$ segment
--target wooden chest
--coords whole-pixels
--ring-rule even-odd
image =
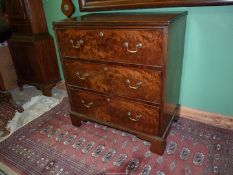
[[[92,121],[122,130],[134,134],[143,139],[151,143],[151,151],[159,154],[163,153],[166,143],[166,137],[169,132],[170,127],[177,114],[179,107],[179,97],[183,55],[186,13],[160,14],[118,14],[93,14],[58,22],[54,22],[55,31],[60,53],[64,73],[71,106],[71,119],[73,124],[77,126],[81,126],[81,121]]]

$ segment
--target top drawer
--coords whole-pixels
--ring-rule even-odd
[[[157,29],[155,30],[137,30],[121,29],[116,30],[112,29],[105,30],[101,30],[67,29],[57,29],[56,31],[58,42],[59,42],[60,50],[62,56],[73,57],[84,59],[97,60],[105,60],[105,61],[126,63],[143,65],[160,66],[162,65],[162,51],[163,47],[162,43],[162,30]]]

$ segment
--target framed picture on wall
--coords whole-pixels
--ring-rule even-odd
[[[200,6],[210,6],[229,5],[233,5],[233,0],[78,0],[80,9],[80,11],[96,11],[107,10],[128,9],[149,8],[154,8],[159,7],[157,8],[164,7],[179,7]]]

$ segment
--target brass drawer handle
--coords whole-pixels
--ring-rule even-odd
[[[75,49],[81,48],[81,45],[85,42],[82,40],[81,39],[75,42],[75,41],[71,39],[70,42],[71,43],[73,48],[77,48]]]
[[[125,42],[124,45],[125,48],[127,48],[127,51],[131,53],[137,53],[138,52],[138,48],[142,48],[142,43],[135,44],[137,45],[135,47],[137,48],[135,50],[131,50],[127,47],[129,47],[129,43],[127,42]]]
[[[84,107],[89,108],[93,105],[93,102],[90,102],[87,104],[86,105],[84,100],[81,100],[81,104],[82,103]]]
[[[141,114],[137,115],[133,118],[130,111],[129,113],[128,111],[128,117],[131,121],[138,122],[142,117],[142,115]]]
[[[89,74],[87,73],[82,74],[82,75],[78,72],[75,74],[77,75],[79,79],[84,80],[86,80],[88,78]]]
[[[132,82],[128,79],[127,78],[126,83],[127,83],[129,88],[132,89],[137,90],[142,84],[142,82],[141,81],[137,82],[136,86],[132,86],[131,83]]]
[[[99,32],[99,37],[103,37],[104,35],[104,33],[103,32]]]

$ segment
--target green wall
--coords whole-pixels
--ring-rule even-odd
[[[185,46],[181,92],[180,101],[181,105],[206,111],[228,115],[233,117],[233,6],[221,6],[217,7],[201,7],[179,8],[148,9],[138,10],[127,10],[127,12],[134,11],[144,11],[148,12],[167,11],[188,11]],[[60,20],[65,18],[60,9],[61,0],[43,0],[46,17],[50,33],[54,36],[52,25],[52,21]],[[77,0],[73,0],[76,7],[76,11],[74,15],[75,16],[86,14],[78,12],[78,5]]]

